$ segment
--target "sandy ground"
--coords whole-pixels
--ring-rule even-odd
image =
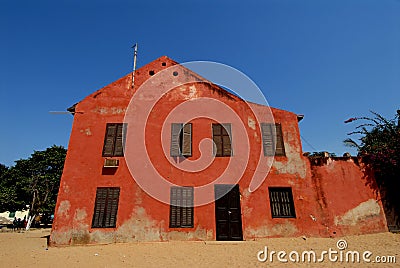
[[[215,241],[203,242],[185,242],[181,241],[167,242],[153,242],[61,247],[53,247],[47,248],[46,237],[50,233],[49,229],[39,229],[21,233],[0,231],[0,267],[134,267],[266,267],[400,267],[400,234],[385,233],[356,236],[340,237],[347,242],[347,248],[341,252],[360,251],[360,263],[345,262],[345,253],[342,261],[330,262],[328,254],[324,255],[324,263],[309,263],[305,254],[306,261],[296,263],[289,260],[289,254],[293,251],[299,252],[300,258],[303,251],[315,251],[319,260],[322,251],[338,250],[337,245],[338,238],[283,238],[265,239],[254,241],[234,242],[219,242]],[[258,252],[263,250],[267,246],[269,255],[271,251],[284,251],[288,254],[282,258],[287,259],[287,263],[279,262],[275,253],[272,263],[268,260],[264,262],[259,262],[257,256]],[[376,256],[395,256],[397,263],[381,263],[373,262]],[[372,252],[369,263],[363,262],[362,257],[363,252],[368,250]],[[341,255],[332,253],[332,259]],[[292,253],[294,259],[296,253]],[[265,257],[261,253],[260,258]]]

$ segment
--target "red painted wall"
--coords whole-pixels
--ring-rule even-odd
[[[373,190],[364,185],[362,169],[350,160],[334,160],[322,165],[312,165],[302,153],[297,114],[256,104],[248,104],[239,98],[207,82],[185,83],[174,88],[158,100],[148,116],[145,141],[151,163],[162,177],[175,184],[185,186],[213,185],[216,179],[225,174],[223,183],[240,185],[243,239],[247,240],[262,237],[289,236],[330,236],[357,233],[387,231],[381,204],[375,201]],[[181,81],[196,75],[183,69],[167,57],[162,57],[136,71],[135,88],[131,88],[131,75],[126,76],[90,95],[76,105],[73,125],[56,207],[51,239],[52,245],[106,242],[182,240],[216,240],[214,202],[194,208],[194,228],[169,228],[169,205],[155,199],[141,189],[134,179],[152,179],[151,171],[148,166],[142,164],[144,157],[130,152],[144,141],[129,135],[137,130],[131,128],[135,120],[147,115],[143,112],[154,99],[156,92],[166,84],[151,84],[144,92],[139,89],[151,77],[150,70],[156,74],[172,66],[180,67],[178,76],[170,75],[165,79]],[[124,157],[116,157],[120,162],[119,168],[112,170],[103,167],[102,151],[107,123],[122,123],[126,114],[133,116],[128,123],[127,150]],[[97,187],[121,187],[116,228],[91,228]],[[188,162],[212,156],[211,129],[213,118],[222,123],[232,123],[232,136],[233,156],[211,159],[210,165],[197,172],[184,171]],[[275,122],[282,124],[286,156],[275,157],[270,172],[263,174],[272,158],[262,156],[261,135],[257,118],[267,121],[271,120],[270,111]],[[192,156],[181,162],[169,157],[170,122],[192,122]],[[271,186],[292,187],[296,218],[272,219],[268,191]],[[209,191],[199,192],[195,190],[195,202],[215,193]],[[250,186],[253,181],[262,183],[254,192]],[[174,114],[173,109],[181,105],[183,110]],[[139,178],[134,178],[129,168],[134,169]],[[128,104],[133,96],[136,101],[133,106]],[[161,187],[166,196],[170,188]],[[198,116],[187,120],[191,113]],[[229,167],[230,160],[235,164]],[[175,166],[170,164],[175,160]]]
[[[387,226],[379,194],[373,186],[371,186],[366,177],[366,172],[360,159],[343,157],[334,159],[327,158],[322,165],[313,163],[312,170],[312,182],[317,194],[319,215],[323,220],[326,227],[323,233],[330,236],[356,234],[370,233],[382,231],[387,231]]]

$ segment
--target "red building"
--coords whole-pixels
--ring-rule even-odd
[[[352,157],[335,158],[316,163],[303,156],[298,123],[302,117],[290,112],[248,102],[203,78],[168,58],[162,57],[136,70],[132,88],[132,73],[93,93],[69,109],[75,115],[56,207],[51,238],[52,245],[109,242],[187,240],[246,240],[264,237],[293,236],[333,236],[387,231],[383,209],[372,186],[366,184],[362,164]]]

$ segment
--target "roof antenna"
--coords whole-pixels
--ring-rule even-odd
[[[133,65],[132,80],[132,88],[134,88],[134,84],[135,74],[136,68],[137,52],[138,45],[136,42],[132,47],[134,50],[133,61]]]

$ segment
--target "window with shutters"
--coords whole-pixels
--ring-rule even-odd
[[[290,187],[270,187],[269,190],[270,203],[272,218],[294,218],[296,217],[293,198],[292,191]]]
[[[193,227],[193,187],[171,187],[170,194],[170,225],[169,223],[170,228],[189,228]]]
[[[118,208],[120,189],[119,187],[100,187],[97,188],[95,205],[93,217],[92,222],[92,228],[114,228],[116,225],[116,220]]]
[[[124,155],[123,149],[123,145],[124,141],[123,142],[124,133],[126,130],[126,124],[120,123],[107,123],[106,127],[106,131],[103,150],[103,156],[105,157],[122,156]]]
[[[212,124],[213,140],[214,144],[214,148],[213,152],[215,156],[220,157],[227,156],[231,156],[232,154],[231,137],[232,137],[231,132],[231,124]]]
[[[285,151],[283,137],[282,129],[281,124],[261,123],[261,127],[263,146],[264,156],[285,156]]]
[[[185,124],[181,123],[172,123],[171,126],[171,138],[170,155],[176,157],[181,156],[188,157],[192,155],[192,124],[190,123]]]

